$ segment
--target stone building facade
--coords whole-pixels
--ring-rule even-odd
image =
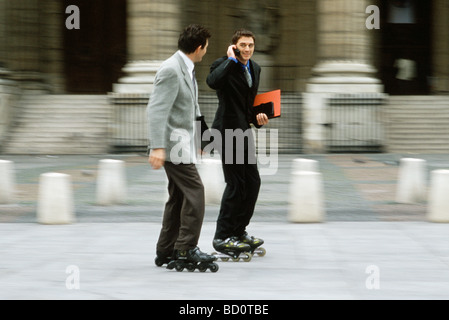
[[[103,93],[113,90],[112,83],[131,83],[145,80],[146,71],[150,73],[154,64],[166,58],[176,50],[176,40],[181,28],[190,23],[205,24],[212,32],[209,54],[200,66],[200,76],[204,77],[211,61],[224,54],[232,33],[237,27],[251,28],[258,36],[256,58],[265,68],[265,86],[293,92],[306,92],[308,82],[321,82],[314,77],[343,70],[325,70],[342,67],[331,63],[346,63],[348,71],[356,69],[357,73],[380,80],[388,94],[439,94],[449,92],[449,3],[444,0],[421,1],[407,0],[252,0],[245,1],[184,0],[72,0],[1,0],[0,5],[0,62],[9,72],[9,78],[18,82],[23,89],[38,90],[54,93]],[[399,85],[394,83],[394,64],[401,56],[405,59],[416,60],[419,79],[414,83]],[[80,29],[68,30],[65,23],[70,14],[65,11],[72,4],[80,8]],[[380,10],[380,29],[366,29],[366,21],[370,15],[365,8],[375,4]],[[401,15],[407,16],[407,8],[401,14],[401,3],[412,3],[408,21],[401,21]]]
[[[243,26],[254,31],[257,37],[255,60],[263,67],[261,91],[280,89],[284,92],[311,94],[304,101],[313,111],[321,93],[382,92],[392,95],[449,95],[449,2],[445,0],[249,0],[242,1],[230,0],[30,0],[0,0],[0,85],[3,91],[18,90],[20,94],[35,93],[60,94],[105,94],[109,92],[149,92],[159,63],[176,51],[178,34],[185,25],[198,22],[209,28],[213,36],[210,40],[209,51],[204,60],[196,69],[202,93],[211,93],[204,81],[212,61],[225,54],[233,31]],[[68,8],[74,4],[79,9],[79,29],[66,27],[68,19],[77,19]]]

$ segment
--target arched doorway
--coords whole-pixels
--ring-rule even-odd
[[[121,70],[127,61],[127,23],[127,11],[126,0],[64,0],[64,9],[73,4],[79,7],[80,15],[80,29],[74,29],[70,30],[64,27],[64,62],[67,93],[105,93],[112,90],[112,85],[121,77]]]

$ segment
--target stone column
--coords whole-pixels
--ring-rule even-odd
[[[7,24],[6,19],[6,4],[4,1],[0,1],[0,43],[3,43],[0,47],[0,68],[2,68],[3,67],[6,60],[6,56],[8,48],[7,47],[7,42],[6,28]]]
[[[120,79],[118,84],[114,84],[113,92],[122,93],[151,93],[155,75],[161,63],[176,51],[178,38],[181,31],[181,1],[177,0],[156,0],[152,1],[142,0],[128,0],[128,62],[123,69],[127,76]]]
[[[361,92],[383,92],[383,87],[375,76],[376,70],[372,65],[372,54],[374,50],[372,46],[371,35],[373,31],[366,28],[366,20],[368,16],[365,11],[370,4],[368,0],[317,0],[318,20],[318,62],[312,72],[316,76],[309,80],[307,92],[336,92],[340,93]]]
[[[0,78],[0,151],[2,147],[7,133],[8,133],[11,122],[14,116],[14,103],[18,94],[18,90],[14,81],[10,80],[11,76],[11,72],[6,68],[9,49],[8,43],[9,44],[7,32],[7,19],[6,21],[7,13],[7,3],[4,1],[0,1]]]
[[[332,93],[368,93],[383,92],[383,87],[379,79],[375,78],[376,69],[371,64],[373,52],[371,30],[366,28],[366,20],[369,15],[365,10],[370,4],[368,0],[317,0],[318,25],[317,36],[317,49],[318,61],[312,72],[313,76],[308,82],[305,96],[304,113],[304,150],[309,153],[324,153],[324,148],[326,113],[326,107],[325,98]]]
[[[41,51],[42,46],[40,29],[41,17],[41,5],[38,0],[32,0],[28,1],[7,1],[3,6],[5,22],[3,27],[6,34],[6,43],[1,43],[4,48],[4,56],[6,67],[12,71],[11,78],[16,81],[22,90],[39,93],[47,91],[47,87],[44,82],[44,76],[40,69],[42,60]]]

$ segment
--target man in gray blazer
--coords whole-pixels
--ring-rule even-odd
[[[163,62],[156,75],[154,86],[147,109],[149,129],[149,162],[154,169],[160,169],[163,165],[168,179],[169,199],[165,206],[162,227],[156,249],[157,255],[155,263],[159,266],[180,259],[189,263],[214,261],[215,257],[201,252],[197,246],[203,221],[205,208],[204,189],[202,182],[195,165],[197,154],[195,125],[197,118],[201,115],[198,103],[198,90],[194,72],[194,64],[201,62],[203,57],[207,53],[208,40],[211,36],[207,29],[198,25],[191,25],[184,29],[179,38],[178,43],[179,50],[171,57]]]

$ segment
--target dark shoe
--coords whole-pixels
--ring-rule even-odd
[[[246,232],[238,239],[243,243],[248,244],[251,248],[251,250],[253,250],[261,246],[264,242],[264,240],[250,236]]]
[[[220,239],[214,239],[213,242],[213,246],[217,251],[226,253],[233,252],[246,252],[250,251],[251,247],[251,246],[240,241],[236,238],[232,237],[224,240]]]
[[[174,256],[173,252],[168,254],[157,251],[156,254],[155,262],[156,266],[161,267],[165,264],[167,264],[171,261],[172,261]]]
[[[189,262],[211,262],[216,260],[215,256],[204,253],[197,247],[194,248],[189,250],[178,250],[177,253],[176,258],[179,260],[183,260]]]

